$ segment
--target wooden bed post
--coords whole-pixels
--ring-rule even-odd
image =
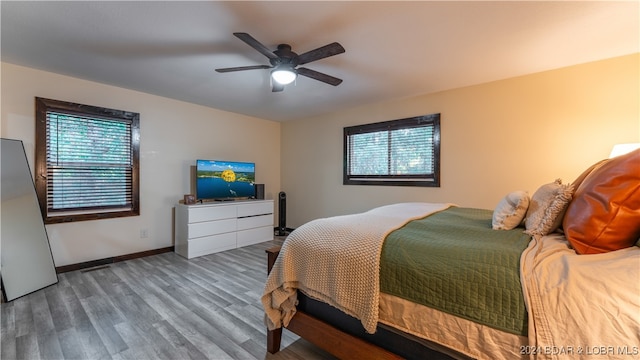
[[[277,353],[280,349],[281,340],[282,334],[282,328],[277,328],[279,329],[271,330],[267,330],[267,351],[272,354],[273,354]]]
[[[271,330],[267,330],[267,351],[272,354],[277,353],[280,349],[282,333],[282,328]],[[265,250],[268,255],[267,274],[269,274],[275,262],[281,248],[280,246],[276,246]]]
[[[280,246],[276,246],[266,250],[267,255],[268,253],[267,273],[268,274],[270,273],[273,266],[276,260],[281,248]]]

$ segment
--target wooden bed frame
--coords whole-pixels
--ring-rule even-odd
[[[298,310],[286,328],[292,332],[341,359],[362,359],[366,358],[371,359],[401,359],[403,358],[388,351],[342,331],[312,316]],[[267,351],[273,354],[280,350],[281,337],[283,328],[273,330],[268,330],[267,335]],[[268,258],[267,270],[269,274],[279,253],[281,246],[276,246],[266,250]]]
[[[286,329],[292,332],[337,357],[341,359],[403,359],[403,357],[365,340],[345,332],[316,317],[298,309]],[[267,352],[274,354],[280,350],[282,332],[283,328],[267,331]],[[281,248],[279,245],[266,250],[268,258],[267,269],[270,273]],[[424,345],[418,345],[425,349],[429,355],[428,358],[451,359],[450,356],[433,349]]]

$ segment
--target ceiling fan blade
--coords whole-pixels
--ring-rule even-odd
[[[329,84],[335,86],[339,85],[343,80],[338,78],[303,67],[296,68],[298,74]]]
[[[311,51],[304,53],[298,56],[298,60],[300,65],[328,57],[343,53],[346,51],[339,43],[335,42],[330,44],[329,44]]]
[[[235,32],[234,35],[264,55],[270,59],[276,59],[279,57],[276,55],[264,45],[247,33]]]
[[[282,92],[284,89],[284,85],[280,84],[275,81],[272,81],[272,92]]]
[[[262,69],[268,69],[272,67],[268,65],[253,65],[255,66],[251,66],[233,67],[227,68],[215,69],[216,72],[223,73],[230,72],[247,70]]]

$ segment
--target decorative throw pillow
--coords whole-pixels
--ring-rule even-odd
[[[555,182],[543,185],[537,190],[531,198],[529,206],[525,218],[526,233],[530,235],[538,235],[543,236],[553,232],[561,225],[563,216],[572,197],[573,187],[567,184],[563,185],[561,179],[557,179]]]
[[[563,227],[568,241],[579,254],[592,254],[608,252],[633,246],[640,237],[640,149],[630,153],[613,158],[592,171],[584,180],[575,193],[574,199],[568,207],[563,223]]]
[[[586,177],[594,170],[598,168],[607,162],[610,159],[604,159],[592,165],[587,169],[580,174],[571,184],[574,194]],[[559,227],[561,229],[563,229],[563,224],[561,223]],[[573,198],[573,193],[572,196]]]
[[[571,184],[575,193],[587,176],[593,171],[597,169],[603,165],[611,159],[603,159],[592,165],[578,176]]]
[[[495,230],[510,230],[515,228],[521,224],[526,214],[529,204],[529,197],[527,192],[523,191],[515,191],[506,195],[498,204],[493,213],[492,224],[492,228]]]

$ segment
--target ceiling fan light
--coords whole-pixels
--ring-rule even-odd
[[[293,68],[289,66],[280,66],[271,71],[271,75],[273,80],[282,85],[286,85],[291,83],[297,78],[297,74]]]

